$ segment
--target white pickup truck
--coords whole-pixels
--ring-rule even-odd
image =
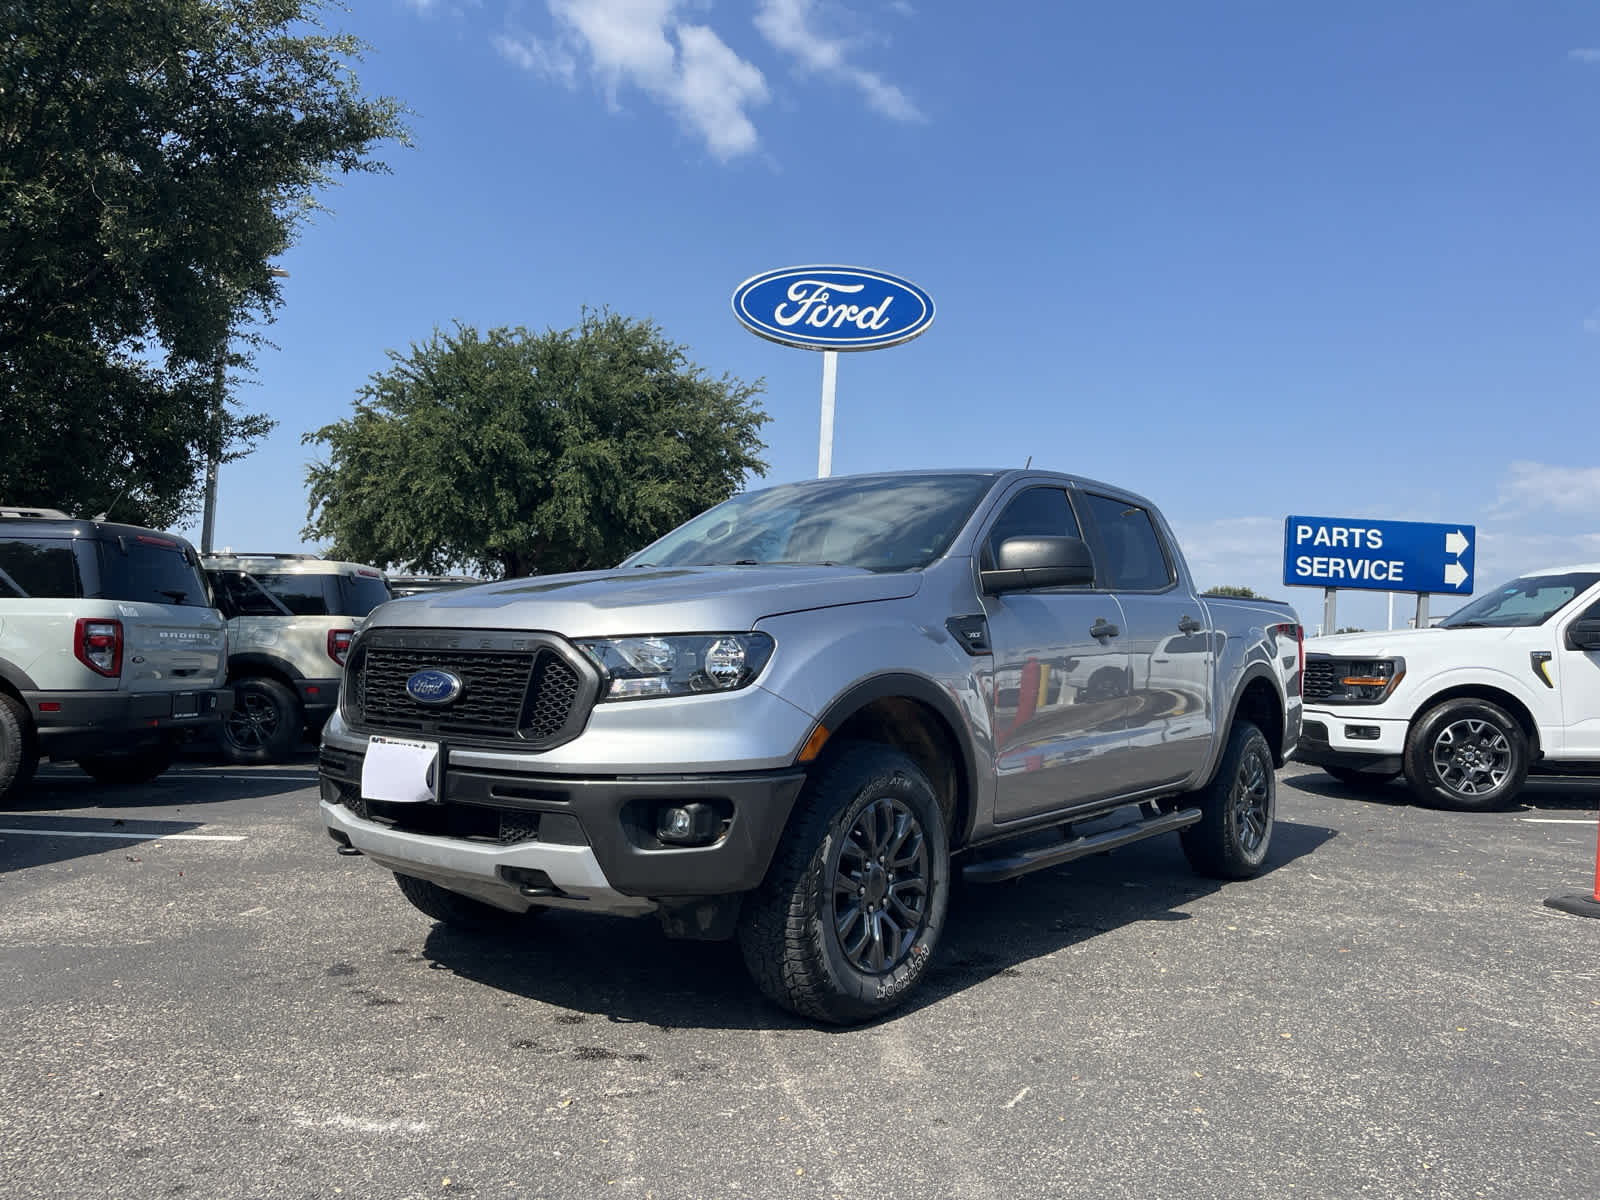
[[[1537,571],[1492,589],[1432,628],[1316,638],[1305,642],[1304,726],[1295,758],[1318,765],[1347,784],[1387,782],[1403,772],[1418,800],[1435,807],[1484,811],[1512,800],[1530,772],[1600,774],[1600,563]]]

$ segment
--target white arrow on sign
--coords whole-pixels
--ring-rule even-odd
[[[1451,562],[1444,565],[1443,578],[1449,586],[1459,589],[1466,581],[1468,573],[1464,567],[1457,562]]]
[[[1457,557],[1469,547],[1469,541],[1460,529],[1446,534],[1445,539],[1446,553]]]

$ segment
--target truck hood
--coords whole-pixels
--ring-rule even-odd
[[[904,598],[914,595],[923,581],[919,572],[877,573],[850,567],[760,566],[630,568],[514,579],[462,589],[421,594],[391,601],[373,611],[369,626],[540,630],[581,637],[750,630],[762,618],[792,612]]]
[[[1380,658],[1427,651],[1448,646],[1452,653],[1459,654],[1466,647],[1502,642],[1519,630],[1511,628],[1465,628],[1451,629],[1431,628],[1355,633],[1319,637],[1306,640],[1304,647],[1307,654],[1317,653],[1356,658]]]

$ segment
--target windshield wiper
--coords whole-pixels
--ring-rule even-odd
[[[1460,628],[1476,628],[1495,627],[1488,622],[1475,620],[1469,620],[1456,623],[1442,625],[1442,627],[1451,629]]]
[[[171,589],[156,589],[157,594],[171,598],[173,603],[180,605],[183,603],[187,595],[186,591]]]

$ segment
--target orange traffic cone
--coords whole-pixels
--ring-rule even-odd
[[[1596,871],[1594,889],[1591,896],[1573,895],[1547,898],[1544,902],[1546,906],[1575,915],[1600,918],[1600,826],[1597,827]]]

